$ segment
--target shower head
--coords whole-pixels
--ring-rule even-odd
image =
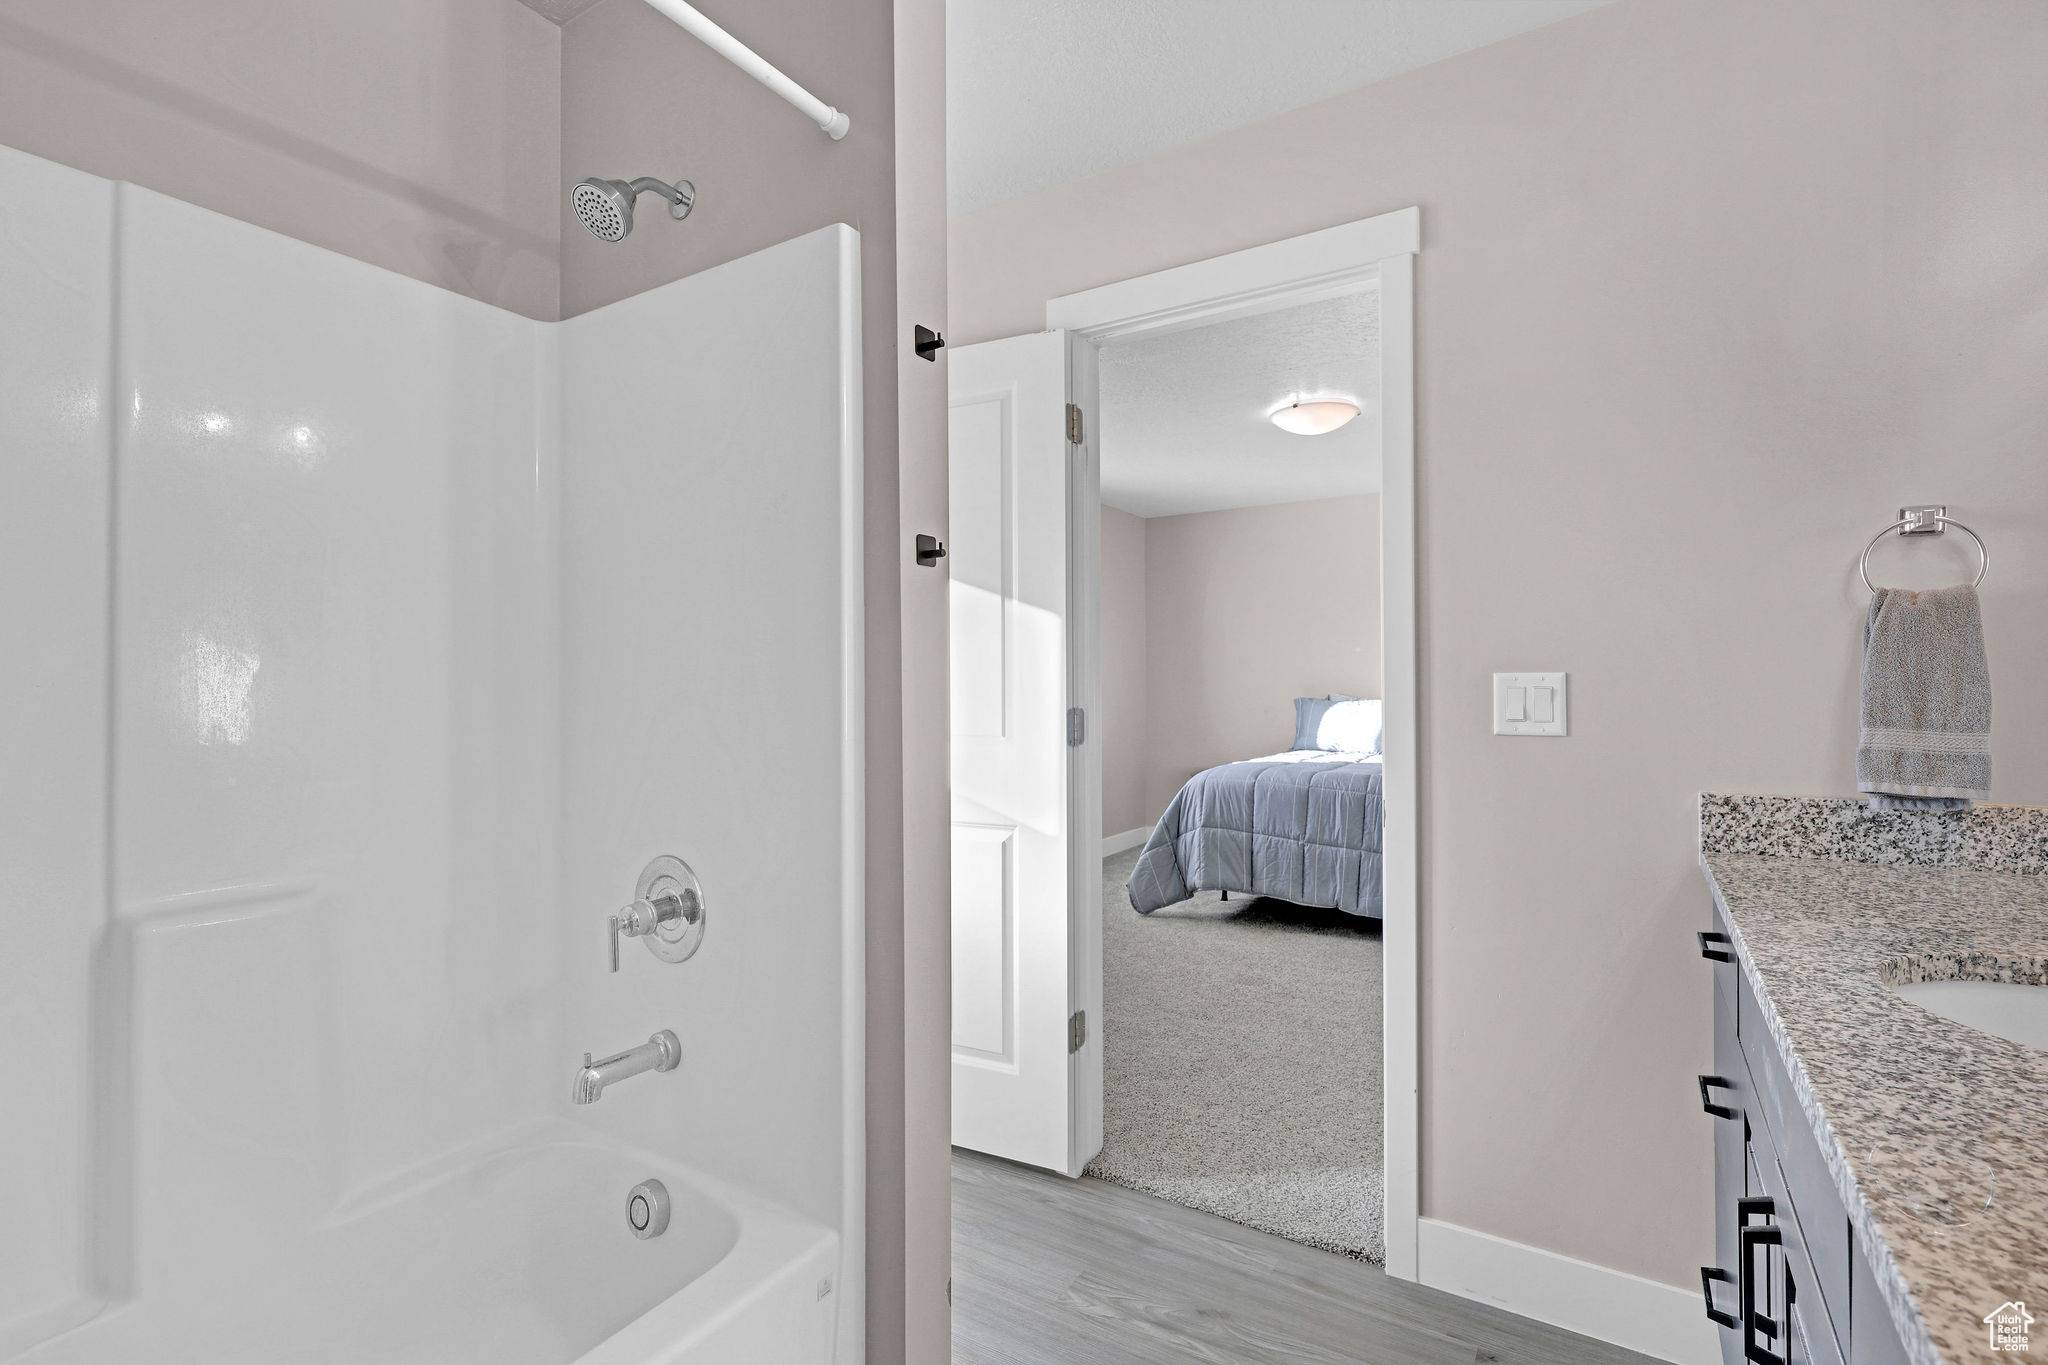
[[[695,187],[686,179],[672,185],[648,176],[629,181],[588,178],[578,183],[572,191],[572,205],[577,218],[592,234],[609,243],[619,242],[632,231],[634,201],[639,193],[653,192],[668,200],[672,219],[685,219],[694,207]]]

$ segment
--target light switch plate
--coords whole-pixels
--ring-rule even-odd
[[[1513,672],[1493,674],[1493,734],[1500,735],[1561,737],[1567,735],[1567,716],[1566,673]],[[1519,709],[1523,717],[1539,715],[1539,707],[1531,703],[1518,708],[1510,706],[1510,699],[1515,696],[1533,702],[1538,695],[1534,689],[1548,689],[1552,702],[1550,720],[1509,719]]]

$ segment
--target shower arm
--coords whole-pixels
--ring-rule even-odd
[[[635,194],[652,192],[668,201],[672,209],[681,207],[686,215],[688,211],[687,202],[694,196],[686,195],[683,189],[652,177],[640,177],[631,181],[628,186]]]
[[[649,5],[666,16],[807,116],[835,141],[844,138],[850,127],[849,116],[814,96],[684,0],[645,0]]]

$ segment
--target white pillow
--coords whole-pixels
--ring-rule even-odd
[[[1382,701],[1361,699],[1344,701],[1332,706],[1323,714],[1316,735],[1316,748],[1326,751],[1377,755],[1381,750]]]

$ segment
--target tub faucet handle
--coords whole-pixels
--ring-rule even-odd
[[[643,937],[650,951],[664,962],[679,963],[694,954],[704,935],[706,912],[702,889],[694,872],[681,859],[665,856],[654,859],[643,872],[636,887],[636,900],[608,917],[609,960],[611,972],[620,971],[620,938]]]
[[[657,908],[645,899],[639,899],[608,917],[610,965],[611,972],[616,973],[620,970],[620,940],[622,936],[631,937],[643,936],[654,931],[659,918]]]

